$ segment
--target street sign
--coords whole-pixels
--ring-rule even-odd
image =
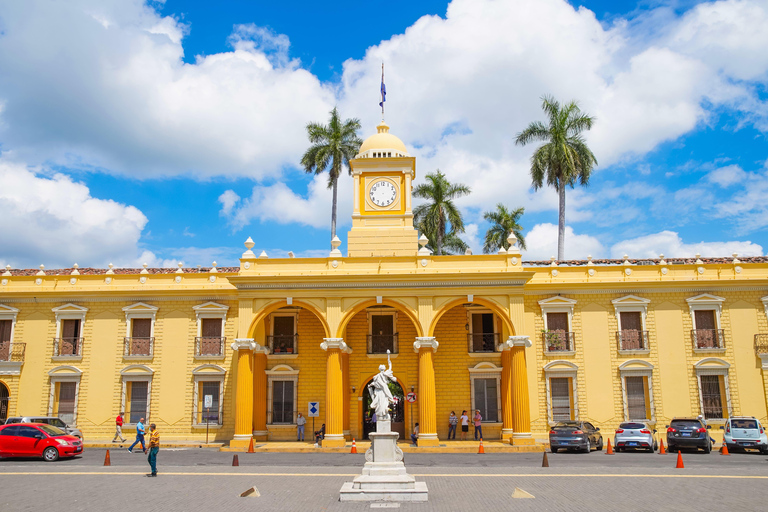
[[[319,415],[319,402],[308,402],[308,417],[318,417]]]
[[[213,396],[211,395],[204,395],[204,408],[211,408],[213,404]]]
[[[415,393],[413,392],[409,392],[406,396],[406,401],[408,401],[410,403],[415,403],[417,398]]]

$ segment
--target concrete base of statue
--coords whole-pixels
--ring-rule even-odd
[[[378,420],[377,425],[377,432],[368,434],[372,445],[366,452],[366,461],[361,474],[351,482],[345,482],[340,491],[340,501],[380,501],[403,502],[424,502],[428,500],[428,490],[425,482],[416,482],[414,477],[407,474],[403,461],[403,452],[397,446],[398,432],[391,432],[391,422],[387,420]]]

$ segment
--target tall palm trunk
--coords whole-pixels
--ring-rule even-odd
[[[559,214],[558,237],[558,261],[563,261],[564,259],[565,224],[565,201],[566,203],[565,184],[560,180],[558,189],[559,197]]]
[[[441,256],[442,252],[442,247],[443,239],[445,232],[445,222],[443,217],[441,213],[439,221],[437,237],[436,246],[436,254]]]
[[[331,231],[331,235],[332,241],[336,236],[337,209],[337,189],[338,177],[334,177],[332,183],[332,208]]]

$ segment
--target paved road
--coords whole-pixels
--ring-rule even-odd
[[[542,454],[405,454],[408,471],[427,483],[431,500],[425,504],[403,504],[399,511],[550,510],[696,511],[722,509],[745,511],[768,510],[768,457],[756,454],[734,454],[728,457],[717,454],[683,453],[686,469],[674,469],[676,455],[625,453],[610,456],[595,452],[588,454],[547,454],[551,467],[541,468]],[[371,504],[338,503],[338,489],[359,473],[364,460],[361,454],[238,454],[240,467],[231,467],[232,454],[204,449],[161,449],[159,479],[144,478],[148,468],[144,455],[110,450],[112,467],[103,467],[104,449],[89,449],[83,457],[51,463],[33,460],[0,460],[0,511],[50,510],[63,511],[207,511],[371,511]],[[261,496],[242,499],[239,494],[254,485]],[[511,498],[516,487],[534,495],[533,499]]]

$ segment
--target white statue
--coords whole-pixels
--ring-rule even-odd
[[[379,373],[374,377],[369,385],[369,392],[372,396],[371,408],[375,410],[377,420],[390,420],[389,407],[390,403],[394,403],[394,399],[388,385],[389,381],[396,382],[395,378],[392,371],[392,365],[390,357],[390,351],[387,349],[388,370],[384,364],[379,366]]]

